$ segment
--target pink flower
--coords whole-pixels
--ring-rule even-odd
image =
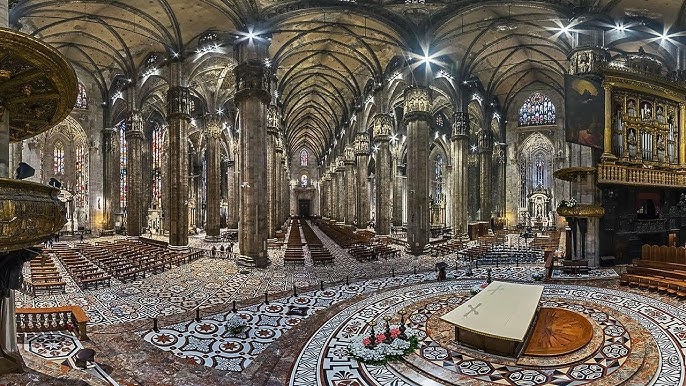
[[[380,344],[378,343],[383,343],[386,339],[386,338],[385,334],[381,333],[383,334],[378,334],[376,337],[376,342],[374,343]]]
[[[390,333],[391,338],[395,339],[396,338],[401,334],[400,330],[397,328],[395,328],[391,330]]]
[[[481,289],[485,289],[488,285],[488,283],[482,283],[480,286]]]
[[[368,338],[366,338],[362,340],[362,344],[366,347],[370,345],[371,344],[371,340]]]

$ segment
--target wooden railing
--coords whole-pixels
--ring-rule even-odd
[[[88,340],[86,333],[86,326],[89,320],[88,317],[81,307],[77,306],[68,306],[64,307],[40,308],[16,308],[16,318],[17,332],[23,333],[30,332],[45,332],[71,330],[72,329],[77,333],[80,340]]]
[[[686,182],[686,176],[671,170],[660,170],[621,165],[607,164],[598,164],[598,170],[597,183],[602,184],[617,184],[641,186],[683,187]]]

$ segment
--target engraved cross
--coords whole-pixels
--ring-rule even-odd
[[[482,304],[483,303],[478,303],[476,306],[468,305],[468,308],[471,310],[464,314],[464,317],[468,317],[471,313],[474,313],[475,317],[477,315],[479,315],[479,313],[477,310]]]

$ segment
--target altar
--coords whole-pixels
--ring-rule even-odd
[[[460,343],[480,349],[490,353],[512,357],[518,357],[534,324],[537,311],[543,291],[543,286],[520,284],[494,281],[483,290],[461,305],[441,317],[441,319],[455,326],[455,340]]]

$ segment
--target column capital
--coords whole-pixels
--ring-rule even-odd
[[[393,127],[394,121],[393,117],[389,114],[384,113],[380,113],[375,115],[372,120],[371,128],[374,136],[374,142],[389,141],[393,131]]]
[[[266,69],[264,63],[255,59],[251,59],[238,65],[234,70],[236,78],[236,91],[235,100],[238,102],[251,98],[257,98],[265,104],[269,104],[271,100],[269,73]]]
[[[453,117],[451,141],[452,140],[454,141],[462,139],[468,139],[468,126],[469,122],[468,117],[468,113],[464,112],[455,112]]]
[[[274,104],[269,104],[267,111],[267,133],[273,135],[277,136],[279,128],[279,114],[278,107]]]
[[[210,139],[214,139],[216,140],[221,138],[221,127],[218,120],[211,118],[207,124],[206,123],[205,132],[206,138]]]
[[[369,154],[370,147],[369,134],[365,132],[358,132],[355,137],[354,150],[356,156],[365,156]]]
[[[178,86],[170,87],[167,93],[167,106],[168,118],[173,119],[181,119],[190,120],[190,90],[188,87]]]
[[[347,165],[354,165],[356,162],[355,151],[353,147],[354,146],[349,145],[345,148],[344,153],[344,163]]]
[[[406,122],[418,120],[430,120],[431,98],[431,93],[429,88],[412,86],[406,88],[404,94],[404,118]]]

